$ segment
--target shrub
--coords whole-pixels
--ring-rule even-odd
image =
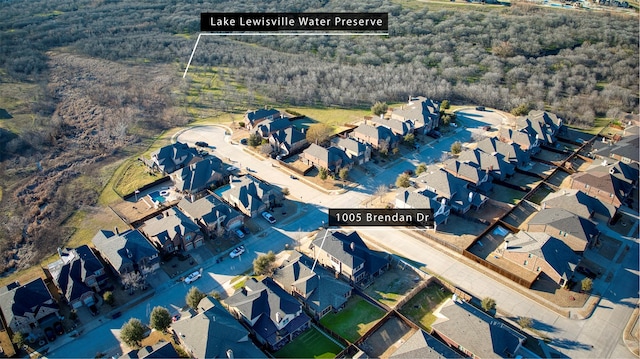
[[[150,326],[154,329],[164,332],[171,324],[172,319],[169,312],[166,308],[159,306],[153,307],[150,317]]]
[[[113,306],[114,302],[115,302],[115,298],[112,292],[111,291],[107,291],[103,294],[103,298],[104,302],[111,306]]]
[[[275,254],[271,251],[267,252],[269,253],[258,256],[253,262],[253,267],[255,275],[269,275],[273,272],[275,260],[276,259]]]
[[[139,319],[135,318],[131,318],[128,322],[124,323],[121,328],[120,337],[122,341],[126,344],[131,347],[136,347],[140,346],[140,343],[144,337],[145,327]]]
[[[388,106],[386,102],[377,102],[371,107],[371,112],[372,110],[373,114],[378,116],[387,112],[388,108]]]
[[[396,186],[399,187],[406,188],[410,186],[410,178],[408,174],[404,173],[403,173],[399,175],[396,180]]]
[[[481,304],[482,309],[487,312],[492,310],[496,308],[496,303],[494,299],[489,297],[486,297],[482,299]]]
[[[452,154],[456,155],[460,153],[462,150],[462,143],[459,141],[457,141],[452,144],[450,149]]]
[[[207,296],[196,287],[194,285],[189,291],[186,296],[186,302],[189,307],[195,310],[197,310],[198,305],[201,300]]]

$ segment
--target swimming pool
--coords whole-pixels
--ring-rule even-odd
[[[147,196],[154,202],[160,203],[160,204],[165,202],[166,201],[166,197],[159,191],[154,191],[150,193]]]

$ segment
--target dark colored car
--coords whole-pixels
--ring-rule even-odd
[[[45,334],[47,338],[48,341],[51,342],[55,340],[56,339],[56,335],[53,329],[49,327],[48,326],[45,330]]]
[[[477,106],[476,109],[478,111],[485,111],[485,107],[483,106]]]
[[[203,141],[198,141],[194,144],[197,146],[202,147],[208,147],[208,143]]]
[[[64,334],[64,328],[61,322],[58,321],[53,324],[53,328],[55,332],[58,336],[60,336]]]
[[[441,135],[439,131],[433,130],[429,132],[426,134],[430,137],[437,139],[441,137]]]
[[[120,317],[121,316],[121,312],[118,311],[118,312],[113,313],[111,316],[112,319],[115,319]]]
[[[248,143],[248,139],[246,138],[244,138],[240,140],[240,143],[243,145],[247,145]]]

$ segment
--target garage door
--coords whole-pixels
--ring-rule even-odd
[[[185,251],[189,251],[189,250],[193,249],[193,244],[194,243],[190,242],[186,244],[185,245]]]

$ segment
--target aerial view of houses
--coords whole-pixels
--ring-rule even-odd
[[[637,358],[640,354],[640,180],[637,1],[376,1],[264,2],[250,4],[221,0],[207,8],[176,2],[3,1],[2,51],[0,55],[0,319],[0,357],[65,358]],[[284,14],[278,22],[300,15],[383,16],[388,32],[320,30],[290,33],[282,25],[273,33],[203,31],[197,24],[208,16]],[[426,221],[403,221],[414,214]],[[338,213],[347,225],[334,225]]]

